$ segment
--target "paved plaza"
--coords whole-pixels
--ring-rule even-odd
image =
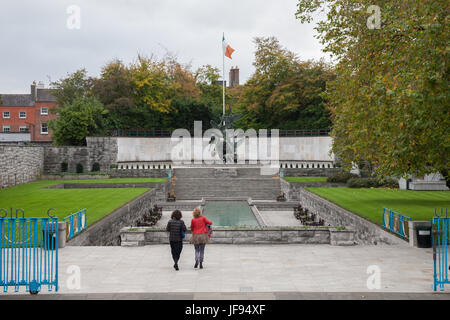
[[[181,270],[175,272],[168,245],[152,245],[141,247],[67,247],[60,250],[59,261],[59,288],[58,296],[63,295],[84,298],[92,297],[121,298],[125,292],[136,297],[159,298],[170,297],[184,299],[212,299],[216,298],[289,299],[308,294],[310,298],[326,298],[327,292],[331,297],[354,298],[367,293],[375,299],[379,293],[391,293],[385,297],[405,297],[409,294],[427,293],[435,295],[432,290],[432,250],[412,248],[405,245],[390,245],[339,247],[324,245],[231,245],[211,244],[206,247],[204,269],[194,269],[194,247],[188,244],[184,247],[179,265]],[[368,266],[377,266],[381,272],[379,289],[368,289],[367,281],[371,274],[367,273]],[[81,281],[81,289],[68,289],[71,266],[79,266]],[[23,287],[20,293],[15,293],[11,287],[7,296],[25,294]],[[44,285],[41,295],[47,295],[47,289]],[[449,297],[445,294],[439,298]]]

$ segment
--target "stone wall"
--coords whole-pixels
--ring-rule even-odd
[[[125,163],[134,162],[158,162],[171,161],[173,148],[182,143],[181,139],[173,142],[171,137],[117,137],[117,142],[118,156],[117,161]],[[278,144],[278,157],[276,157],[280,162],[287,161],[303,161],[311,167],[312,163],[324,165],[333,163],[334,159],[334,155],[330,155],[332,142],[332,138],[328,136],[307,136],[303,137],[279,137]],[[245,141],[245,148],[246,160],[257,160],[258,138],[247,138]],[[195,152],[194,138],[190,142],[190,150],[187,150],[186,160],[201,160],[202,153]],[[203,137],[199,144],[205,150],[211,138]],[[268,146],[272,142],[271,138],[268,138]]]
[[[320,177],[327,177],[342,170],[341,168],[283,168],[284,173],[286,177],[305,177],[309,176]]]
[[[288,244],[292,243],[311,244],[351,245],[355,244],[353,235],[354,233],[352,229],[340,230],[335,228],[321,227],[256,227],[252,228],[220,227],[213,227],[213,234],[209,243],[226,244]],[[148,244],[156,244],[169,243],[169,235],[164,228],[146,227],[132,228],[126,227],[121,230],[121,246],[140,246]],[[189,229],[183,242],[189,243],[192,234]]]
[[[118,153],[117,138],[113,137],[86,137],[88,149],[89,147],[90,166],[91,168],[93,163],[98,162],[100,165],[100,171],[108,171],[110,168],[110,164],[117,164]]]
[[[57,147],[50,146],[45,148],[45,158],[44,169],[46,173],[61,173],[61,163],[65,162],[68,163],[68,172],[76,172],[76,166],[79,162],[83,167],[84,171],[90,171],[89,164],[89,152],[87,147],[73,147],[71,146]]]
[[[40,147],[24,146],[0,145],[0,188],[4,188],[16,185],[33,181],[39,178],[43,171],[44,163],[44,148]]]
[[[110,169],[109,174],[111,178],[123,178],[142,177],[163,178],[167,178],[168,176],[168,169]]]
[[[165,201],[165,197],[168,186],[168,182],[162,183],[156,188],[149,191],[132,201],[122,206],[92,225],[88,227],[88,229],[67,243],[67,245],[74,246],[107,246],[120,245],[120,230],[126,226],[131,226],[135,224],[137,220],[141,218],[144,213],[158,202]]]
[[[83,165],[84,172],[88,172],[92,170],[92,165],[96,162],[100,164],[100,171],[108,171],[111,164],[115,164],[117,161],[117,138],[111,137],[87,137],[87,146],[65,146],[59,147],[51,146],[45,147],[45,158],[44,169],[46,173],[61,173],[61,163],[65,162],[68,163],[68,172],[76,172],[76,165],[79,163]]]
[[[338,206],[329,201],[314,194],[305,189],[301,188],[298,191],[298,200],[302,207],[307,209],[323,219],[329,224],[336,226],[341,226],[350,227],[355,230],[355,240],[360,244],[377,244],[381,243],[388,244],[398,244],[407,245],[407,242],[385,231],[379,226],[372,222]]]

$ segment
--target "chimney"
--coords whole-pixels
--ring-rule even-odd
[[[33,83],[31,85],[31,101],[34,101],[32,102],[36,101],[36,83],[34,80]]]
[[[229,87],[231,88],[239,85],[239,69],[237,66],[231,68],[229,74]]]

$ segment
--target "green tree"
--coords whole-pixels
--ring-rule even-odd
[[[311,22],[313,12],[324,11],[327,17],[317,24],[318,37],[324,45],[324,51],[330,53],[336,61],[336,79],[329,83],[326,94],[334,118],[333,133],[333,151],[348,167],[353,162],[367,161],[378,175],[397,175],[412,174],[421,175],[435,171],[443,171],[450,167],[448,154],[450,150],[450,122],[448,46],[449,33],[448,22],[449,2],[441,0],[391,0],[387,1],[321,0],[299,0],[297,16],[302,22]],[[373,5],[378,5],[381,16],[379,27],[370,23],[376,14]]]
[[[220,78],[219,69],[210,65],[206,65],[199,67],[195,73],[196,82],[198,86],[201,91],[201,99],[204,104],[208,105],[212,112],[211,116],[214,120],[218,120],[222,114],[223,110],[223,90],[222,86],[218,84],[219,78]],[[226,94],[226,101],[229,101],[230,97],[227,89]]]
[[[99,100],[91,96],[86,96],[84,97],[77,97],[71,104],[59,109],[59,117],[53,120],[49,121],[49,126],[53,131],[52,137],[54,145],[85,145],[86,141],[85,140],[86,136],[101,135],[105,135],[105,120],[104,118],[108,111],[103,106]]]
[[[141,119],[142,110],[137,107],[133,99],[133,86],[131,73],[128,67],[119,60],[113,60],[103,67],[99,78],[93,80],[93,94],[101,101],[105,108],[109,111],[107,115],[107,127],[111,129],[126,128],[137,128],[135,121],[137,119]]]
[[[67,75],[67,77],[59,79],[59,80],[51,83],[52,87],[52,95],[56,98],[56,102],[60,108],[62,108],[73,103],[77,99],[80,97],[84,97],[93,94],[91,93],[92,85],[92,79],[87,76],[87,72],[84,68]]]
[[[201,100],[187,97],[175,97],[172,101],[172,106],[176,111],[169,116],[171,117],[167,117],[163,120],[165,127],[174,129],[181,128],[192,130],[194,129],[194,121],[202,121],[203,125],[202,126],[204,130],[210,128],[210,121],[213,117],[212,112],[208,105]]]
[[[331,126],[330,115],[325,105],[321,94],[325,91],[326,81],[333,79],[333,73],[324,62],[302,61],[292,52],[282,47],[276,37],[255,38],[256,49],[254,62],[255,72],[242,89],[239,95],[240,110],[244,115],[238,123],[244,127],[263,128],[296,129],[312,129],[327,128]]]

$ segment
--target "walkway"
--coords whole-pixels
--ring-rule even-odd
[[[193,245],[184,245],[179,271],[174,270],[168,245],[155,245],[140,247],[67,247],[60,250],[59,260],[60,272],[60,287],[59,294],[83,294],[79,297],[88,298],[94,294],[104,294],[110,297],[115,294],[125,293],[157,295],[182,293],[194,298],[205,298],[223,297],[230,299],[227,295],[253,295],[257,298],[276,299],[286,297],[302,296],[309,293],[311,297],[327,297],[326,293],[342,293],[346,297],[355,297],[364,292],[374,294],[384,292],[399,294],[422,293],[432,293],[432,250],[411,248],[406,246],[364,246],[338,247],[326,245],[231,245],[211,244],[206,247],[205,269],[193,269]],[[376,265],[380,272],[380,289],[371,289],[367,288],[368,267]],[[68,289],[69,267],[74,265],[80,267],[81,289]],[[48,290],[44,286],[41,295],[45,296]],[[21,294],[25,293],[21,287]]]

